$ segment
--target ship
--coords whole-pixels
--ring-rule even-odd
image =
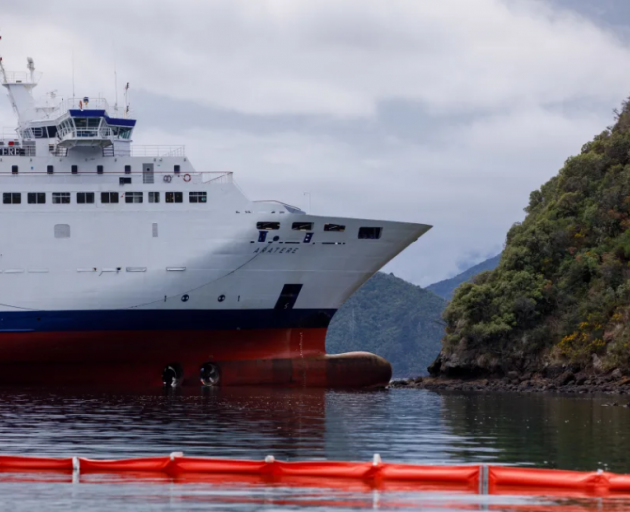
[[[367,352],[326,355],[326,331],[335,312],[366,280],[432,227],[424,224],[314,215],[278,200],[249,200],[235,183],[232,173],[194,169],[183,146],[140,146],[132,143],[137,120],[132,117],[127,99],[120,108],[99,97],[50,97],[40,105],[33,92],[40,78],[30,57],[25,72],[8,72],[0,59],[0,79],[17,117],[17,128],[1,135],[0,144],[0,385],[82,385],[114,383],[125,385],[210,386],[377,387],[387,385],[392,373],[391,364],[381,357]]]

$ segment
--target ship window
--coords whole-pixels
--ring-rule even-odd
[[[130,177],[119,177],[119,185],[131,184],[132,182],[132,178]]]
[[[131,174],[131,165],[126,165],[125,164],[124,169],[125,174]]]
[[[53,204],[69,204],[70,202],[70,193],[62,192],[64,193],[58,192],[53,192],[52,196],[52,200]]]
[[[47,165],[47,173],[49,174],[53,174],[54,172],[54,166],[52,165]]]
[[[80,204],[93,204],[95,201],[95,194],[92,192],[77,192],[77,203]]]
[[[149,203],[159,203],[160,201],[160,192],[150,192],[149,191],[148,196]]]
[[[97,165],[97,174],[103,174],[104,171],[103,166],[104,165]]]
[[[16,165],[12,165],[12,172],[13,174],[17,174],[18,172],[18,166]]]
[[[292,225],[292,230],[305,231],[309,231],[313,230],[313,223],[309,222],[294,222]]]
[[[107,204],[114,203],[118,203],[119,201],[119,197],[117,192],[102,192],[101,195],[101,203]]]
[[[20,204],[21,202],[21,193],[3,193],[3,203],[6,204]]]
[[[183,201],[183,193],[181,192],[166,192],[165,197],[165,202],[168,203],[182,203]]]
[[[346,228],[345,225],[331,224],[325,224],[324,227],[324,231],[333,232],[344,232]]]
[[[257,229],[260,230],[276,230],[280,229],[280,223],[278,222],[258,222],[257,225]]]
[[[72,165],[71,168],[71,173],[73,174],[77,174],[78,172],[78,165]]]
[[[143,192],[127,192],[125,195],[125,202],[128,203],[142,203],[143,201]]]
[[[207,193],[205,192],[190,192],[189,195],[189,202],[192,203],[206,203],[207,201]]]
[[[57,238],[69,238],[70,236],[70,226],[67,224],[58,224],[54,225],[54,237]]]
[[[359,229],[358,238],[361,239],[380,239],[382,232],[382,227],[362,227]]]
[[[27,196],[27,200],[28,204],[42,204],[46,203],[46,194],[44,193],[28,193]]]
[[[174,173],[178,174],[179,172],[180,174],[180,165],[174,165]]]

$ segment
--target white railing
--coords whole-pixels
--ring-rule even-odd
[[[56,109],[59,110],[66,111],[72,109],[85,109],[94,110],[92,109],[101,110],[109,110],[109,106],[108,101],[104,98],[89,98],[89,102],[87,105],[84,101],[84,98],[70,98],[62,100]]]
[[[131,156],[148,157],[148,156],[159,157],[185,157],[185,146],[181,145],[131,145]]]
[[[103,156],[119,156],[142,157],[185,157],[185,146],[181,145],[133,145],[127,148],[116,148],[113,146],[109,146],[103,149]]]
[[[15,128],[6,127],[2,127],[1,129],[0,127],[0,140],[17,140],[19,139],[18,130]]]
[[[33,83],[37,83],[41,77],[41,73],[37,72],[33,74],[33,77],[31,77],[31,73],[26,71],[5,71],[3,77],[0,73],[0,78],[2,78],[2,83],[13,84],[22,83],[29,84]]]

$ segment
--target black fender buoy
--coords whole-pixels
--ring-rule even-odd
[[[170,363],[163,368],[162,375],[162,381],[164,386],[172,387],[176,387],[181,384],[183,376],[183,371],[182,366],[178,363]]]
[[[214,363],[210,362],[206,362],[201,366],[200,373],[200,380],[203,386],[212,387],[218,385],[220,380],[220,373],[218,365]]]

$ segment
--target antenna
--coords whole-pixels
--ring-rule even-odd
[[[114,71],[115,91],[115,102],[114,109],[117,113],[118,109],[118,95],[117,78],[117,74],[116,61],[114,61]]]
[[[72,52],[72,97],[74,100],[75,96],[75,68],[74,49]]]
[[[30,74],[30,79],[31,83],[35,83],[35,78],[34,74],[35,68],[34,61],[31,57],[27,57],[27,69],[29,70]]]
[[[125,87],[125,106],[124,117],[127,118],[129,113],[130,108],[129,103],[128,97],[128,93],[130,85],[128,81]]]

